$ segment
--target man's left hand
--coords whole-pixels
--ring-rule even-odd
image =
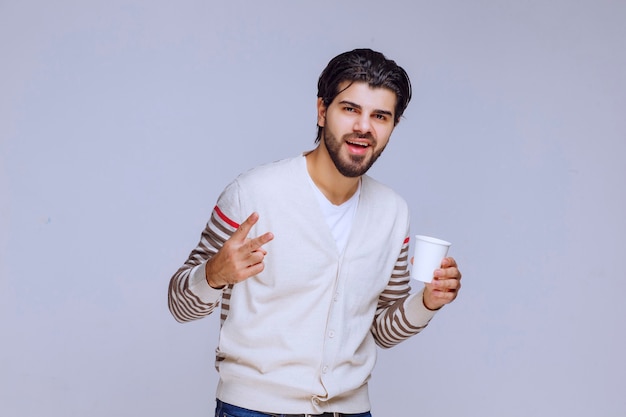
[[[462,275],[458,268],[455,260],[451,257],[447,257],[442,260],[441,264],[441,268],[434,271],[434,277],[431,283],[426,283],[423,296],[423,302],[426,308],[433,310],[437,310],[447,304],[451,303],[456,298],[461,287],[461,279]]]

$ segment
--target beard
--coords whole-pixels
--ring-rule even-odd
[[[324,129],[322,134],[324,143],[333,162],[338,171],[345,177],[359,177],[365,174],[384,151],[385,146],[375,152],[371,156],[365,155],[348,155],[348,159],[342,159],[340,152],[344,142],[352,138],[366,138],[371,141],[371,147],[375,149],[377,142],[369,133],[365,135],[353,134],[345,134],[340,142],[335,136],[326,129]]]

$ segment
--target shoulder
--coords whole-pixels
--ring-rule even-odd
[[[273,180],[288,179],[297,172],[298,172],[303,162],[301,156],[294,157],[283,159],[260,165],[241,174],[237,177],[235,181],[243,184],[264,182],[268,180]]]
[[[302,178],[306,178],[303,173],[306,172],[302,156],[297,156],[260,165],[242,173],[226,186],[219,198],[219,207],[238,207],[246,209],[248,205],[257,206],[262,201],[288,194],[297,194],[304,188]]]

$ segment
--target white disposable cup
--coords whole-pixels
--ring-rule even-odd
[[[415,236],[414,260],[411,275],[414,279],[428,283],[432,282],[434,271],[441,267],[441,262],[447,255],[451,243],[443,240],[427,236],[419,235]]]

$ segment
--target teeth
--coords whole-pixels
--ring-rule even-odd
[[[349,141],[347,142],[353,145],[364,147],[364,148],[369,146],[369,145],[364,143],[354,142]]]

